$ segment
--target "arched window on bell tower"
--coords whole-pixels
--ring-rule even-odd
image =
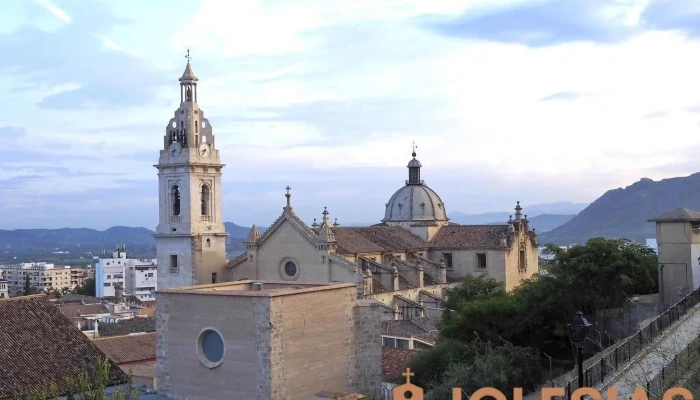
[[[204,216],[209,216],[210,214],[210,197],[211,197],[209,185],[205,184],[203,186],[202,184],[201,195],[201,215]]]
[[[171,194],[172,212],[173,216],[179,216],[180,214],[181,208],[181,204],[180,189],[178,185],[173,185],[171,189]]]
[[[186,57],[188,60],[185,70],[182,76],[179,80],[181,83],[181,102],[197,102],[197,82],[198,80],[193,72],[192,68],[189,61],[190,59],[188,50],[188,54]]]

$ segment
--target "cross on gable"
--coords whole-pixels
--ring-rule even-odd
[[[410,383],[410,377],[414,376],[415,374],[409,370],[411,369],[409,368],[407,368],[406,372],[402,374],[402,375],[406,377],[407,383]]]
[[[185,57],[187,59],[188,63],[189,63],[191,59],[189,47],[187,50],[187,53]]]
[[[289,194],[291,189],[289,185],[287,185],[286,189],[285,187],[287,194]]]

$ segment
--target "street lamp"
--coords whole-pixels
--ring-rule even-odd
[[[570,331],[572,342],[576,345],[577,349],[578,380],[579,385],[577,386],[580,388],[584,386],[583,373],[583,343],[587,335],[587,333],[591,325],[585,318],[582,312],[578,311],[574,319],[568,324]]]

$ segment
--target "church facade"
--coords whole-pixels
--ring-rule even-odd
[[[422,179],[422,166],[414,151],[408,165],[408,179],[389,199],[385,206],[385,217],[376,225],[365,227],[342,227],[331,220],[328,210],[324,208],[319,222],[306,223],[294,213],[289,186],[283,212],[264,234],[253,225],[245,242],[246,253],[227,261],[225,251],[226,235],[222,215],[221,177],[223,168],[211,126],[197,102],[197,79],[188,63],[180,80],[180,105],[167,125],[158,165],[160,212],[157,230],[158,288],[165,289],[246,279],[297,282],[344,282],[358,284],[358,296],[379,300],[390,310],[393,318],[435,315],[446,290],[468,275],[486,275],[502,281],[509,291],[538,271],[538,253],[537,238],[519,204],[515,207],[515,217],[501,225],[459,225],[449,222],[444,202]]]

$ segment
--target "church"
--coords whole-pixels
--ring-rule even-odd
[[[189,62],[180,80],[180,105],[167,125],[158,165],[160,212],[157,230],[158,288],[162,289],[243,280],[264,280],[296,282],[344,282],[357,284],[359,298],[379,300],[390,312],[388,318],[401,319],[439,314],[439,304],[446,290],[468,275],[486,275],[504,283],[509,291],[538,271],[538,252],[537,237],[518,201],[512,218],[500,225],[462,225],[450,223],[442,198],[422,180],[423,167],[414,150],[407,165],[408,179],[387,199],[384,218],[375,225],[366,227],[342,227],[332,220],[329,212],[325,207],[318,221],[306,222],[294,213],[290,186],[286,188],[286,203],[281,214],[263,234],[253,225],[245,242],[246,253],[227,261],[225,250],[227,233],[224,229],[221,202],[221,177],[223,168],[211,126],[197,103],[197,79]]]

